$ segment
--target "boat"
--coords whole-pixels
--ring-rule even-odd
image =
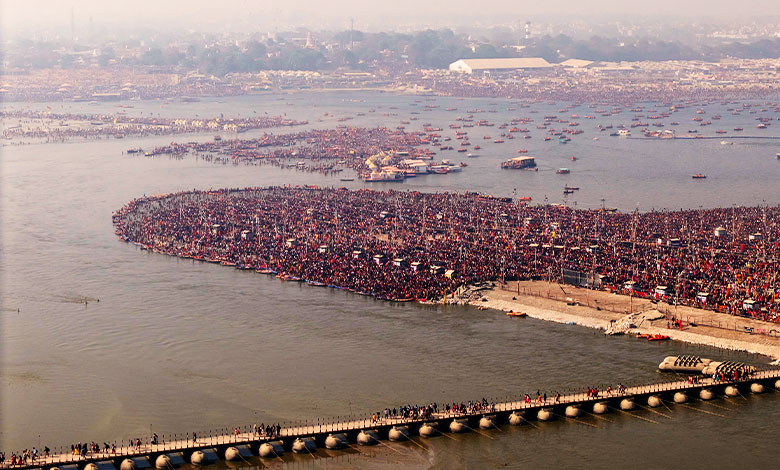
[[[691,178],[696,179],[706,179],[706,176],[702,174],[698,173],[691,176],[693,177]]]
[[[654,335],[649,335],[647,338],[648,341],[660,341],[669,340],[670,338],[669,336],[665,335],[656,334]]]
[[[636,338],[641,339],[648,339],[653,335],[647,334],[636,334]]]
[[[571,157],[571,161],[576,161],[577,159],[577,157],[573,156]]]
[[[574,192],[573,190],[565,189],[564,189],[563,193],[564,195],[569,194],[575,193]]]
[[[565,186],[565,190],[574,191],[581,189],[579,187]]]
[[[523,202],[527,201],[531,201],[532,199],[532,197],[528,196],[522,196],[518,198],[518,201],[523,201]]]
[[[555,172],[558,174],[569,174],[570,172],[571,171],[567,168],[560,168]]]
[[[354,178],[341,178],[340,181],[345,182],[355,181],[354,180]]]
[[[516,312],[511,310],[505,314],[508,316],[513,317],[527,317],[527,313],[523,312]]]
[[[476,154],[468,153],[467,156],[467,158],[475,158],[479,156],[480,155]]]
[[[371,174],[364,178],[364,182],[403,182],[405,177],[403,173],[399,172],[372,172]]]
[[[430,172],[436,174],[446,174],[450,172],[451,170],[449,166],[447,165],[435,165],[430,167]]]
[[[536,166],[535,157],[523,156],[521,157],[515,157],[501,163],[501,169],[519,169],[532,168]]]

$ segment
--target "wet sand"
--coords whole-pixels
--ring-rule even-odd
[[[695,308],[669,305],[663,302],[653,303],[649,300],[634,298],[602,291],[596,291],[541,281],[522,281],[518,283],[510,282],[502,287],[498,285],[490,290],[483,291],[481,296],[471,298],[467,303],[475,306],[507,311],[513,310],[527,313],[529,317],[561,323],[574,324],[591,328],[606,329],[613,320],[617,321],[629,314],[638,312],[659,313],[664,317],[657,320],[641,320],[629,333],[656,334],[667,335],[673,340],[765,355],[776,361],[780,360],[780,325]],[[684,322],[683,329],[667,328],[667,323],[673,316]]]

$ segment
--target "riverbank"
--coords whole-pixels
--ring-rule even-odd
[[[649,315],[627,331],[631,334],[657,334],[668,335],[672,340],[764,355],[777,362],[780,358],[780,325],[689,307],[676,306],[600,291],[595,291],[540,281],[512,282],[483,291],[466,302],[471,305],[505,311],[517,311],[526,313],[529,317],[549,321],[606,330],[613,322],[617,322],[631,313],[644,312]],[[683,323],[682,329],[666,327],[671,318],[680,319]]]

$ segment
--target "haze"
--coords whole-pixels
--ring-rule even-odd
[[[476,3],[472,0],[435,0],[427,2],[416,0],[395,0],[391,2],[368,2],[360,0],[304,1],[271,0],[255,1],[250,0],[198,1],[174,0],[163,1],[143,0],[120,2],[108,2],[97,0],[63,1],[28,0],[24,1],[0,0],[2,28],[6,34],[44,30],[63,32],[70,28],[72,15],[76,26],[107,27],[122,29],[143,28],[192,29],[198,31],[233,31],[282,30],[297,27],[320,29],[347,29],[352,18],[357,28],[366,31],[383,31],[442,27],[487,26],[492,24],[515,25],[521,21],[552,17],[591,20],[620,18],[634,22],[663,19],[671,22],[684,21],[695,22],[706,21],[747,20],[765,21],[780,14],[777,0],[755,0],[740,3],[736,13],[734,1],[680,0],[656,0],[652,2],[626,2],[622,0],[550,0],[543,2],[524,0],[489,0]]]

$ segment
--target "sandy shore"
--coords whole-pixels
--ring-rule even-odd
[[[663,303],[655,304],[643,299],[633,299],[627,296],[538,281],[510,282],[503,287],[498,286],[490,290],[482,291],[480,296],[473,296],[467,303],[475,306],[507,311],[513,310],[527,313],[529,317],[560,323],[574,324],[591,328],[607,329],[612,321],[618,321],[630,313],[645,312],[664,316],[656,321],[642,320],[629,333],[664,334],[674,340],[766,355],[776,361],[780,360],[780,325],[688,307],[676,307]],[[673,316],[684,321],[684,329],[667,328],[667,323]]]

